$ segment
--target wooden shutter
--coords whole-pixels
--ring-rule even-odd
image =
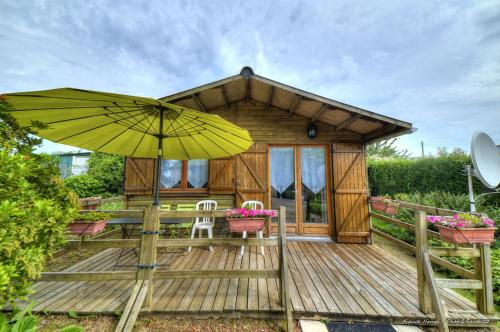
[[[334,143],[333,148],[334,189],[337,243],[367,243],[369,235],[368,188],[367,184],[366,163],[366,154],[361,144],[341,143]]]
[[[155,159],[137,158],[126,158],[125,167],[125,171],[124,188],[125,194],[152,194],[154,178]]]
[[[267,148],[267,144],[254,144],[249,150],[236,156],[236,206],[241,206],[241,203],[247,200],[257,200],[263,202],[267,207]]]
[[[210,194],[235,194],[235,156],[230,158],[226,158],[216,159],[209,160],[209,181],[208,188]]]

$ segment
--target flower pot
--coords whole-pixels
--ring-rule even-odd
[[[386,203],[375,201],[371,201],[371,205],[372,209],[373,209],[387,213],[392,215],[397,213],[397,207]]]
[[[457,244],[477,244],[481,243],[486,244],[491,244],[494,240],[494,234],[496,228],[492,227],[488,228],[461,228],[459,229],[447,227],[439,225],[434,225],[438,228],[441,240],[452,243]]]
[[[107,220],[100,220],[94,222],[76,221],[72,222],[68,227],[70,232],[77,235],[94,235],[100,232],[105,228]]]
[[[265,223],[265,218],[226,218],[229,224],[229,228],[230,232],[236,233],[240,233],[244,231],[250,232],[254,232],[258,231],[263,230]]]

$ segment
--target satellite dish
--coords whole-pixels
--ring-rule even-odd
[[[500,155],[497,147],[489,135],[479,131],[473,135],[471,143],[471,154],[475,175],[480,179],[483,184],[489,188],[494,189],[500,185]]]

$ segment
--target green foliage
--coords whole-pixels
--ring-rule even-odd
[[[0,308],[6,303],[26,295],[32,279],[37,278],[47,258],[51,256],[56,247],[64,241],[64,234],[71,215],[77,206],[76,197],[70,193],[58,175],[58,169],[49,157],[36,155],[24,156],[0,151],[0,262]]]
[[[467,177],[464,170],[466,165],[471,164],[470,157],[460,154],[452,154],[442,157],[430,157],[418,159],[369,159],[368,164],[368,171],[371,194],[375,196],[388,194],[393,195],[399,193],[412,193],[416,192],[425,193],[436,191],[447,192],[457,194],[466,194],[468,190],[467,181]],[[478,180],[474,178],[474,184],[476,193],[487,191]]]
[[[402,150],[398,149],[395,145],[397,138],[392,138],[394,139],[386,140],[369,145],[367,149],[367,153],[370,158],[378,159],[389,158],[398,158],[407,159],[410,155],[406,149]]]
[[[123,157],[121,156],[97,152],[91,154],[88,164],[88,170],[87,174],[78,175],[66,178],[65,181],[67,186],[77,193],[80,198],[95,196],[107,197],[122,194],[123,170]]]
[[[76,193],[80,198],[98,196],[104,193],[105,191],[103,183],[90,174],[82,174],[78,175],[69,177],[64,180],[66,186]]]
[[[35,133],[35,129],[43,128],[44,126],[40,123],[34,123],[34,129],[23,128],[19,126],[15,119],[7,112],[10,110],[10,105],[0,100],[0,150],[15,153],[27,154],[31,153],[34,147],[41,144],[42,140],[31,135]]]
[[[31,314],[31,310],[34,305],[34,301],[22,310],[14,310],[9,318],[5,315],[0,313],[0,332],[36,332],[38,320],[37,317]]]

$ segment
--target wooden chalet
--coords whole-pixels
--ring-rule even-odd
[[[211,211],[164,209],[151,205],[155,174],[153,159],[126,159],[124,187],[126,210],[109,211],[114,218],[130,217],[140,220],[135,234],[116,228],[96,237],[68,241],[63,251],[88,249],[95,250],[90,257],[65,268],[44,272],[33,286],[34,311],[48,312],[121,313],[115,332],[132,331],[138,315],[159,314],[173,317],[198,318],[223,317],[286,318],[288,331],[294,331],[295,319],[320,319],[348,321],[379,322],[432,326],[446,332],[449,326],[490,327],[495,325],[490,248],[486,243],[472,247],[430,247],[428,238],[439,239],[439,234],[427,229],[426,214],[450,215],[458,212],[398,201],[399,206],[415,216],[415,223],[409,223],[369,209],[366,161],[366,145],[374,141],[411,132],[411,124],[306,92],[254,74],[251,68],[245,66],[240,74],[196,88],[165,97],[165,101],[221,116],[248,130],[255,142],[251,149],[232,158],[209,160],[163,160],[161,179],[161,203],[169,205],[191,203],[211,197],[218,202],[218,209]],[[270,209],[277,210],[278,218],[274,218],[267,231],[278,235],[259,239],[216,237],[212,239],[171,238],[161,231],[160,218],[192,218],[206,216],[223,219],[226,208],[238,206],[245,200],[260,200]],[[371,233],[384,238],[403,250],[416,254],[415,268],[371,243]],[[415,233],[415,246],[371,226],[370,217]],[[431,262],[458,274],[462,279],[440,279],[435,277]],[[459,256],[474,260],[473,272],[438,256]],[[448,288],[475,289],[477,303],[472,303]],[[309,238],[291,242],[288,235],[324,237],[329,241],[315,241]],[[242,244],[248,248],[240,255]],[[259,246],[266,246],[262,255]],[[189,253],[185,247],[194,247]]]
[[[239,74],[208,84],[162,98],[162,100],[199,111],[218,115],[248,130],[256,144],[245,153],[229,158],[204,161],[170,161],[164,163],[161,197],[163,203],[192,202],[209,197],[218,201],[221,208],[239,206],[244,200],[258,200],[264,202],[266,207],[276,209],[282,205],[287,206],[287,233],[302,236],[319,236],[330,237],[340,243],[369,243],[368,194],[366,164],[366,145],[378,140],[411,132],[412,124],[307,92],[255,74],[250,67],[244,67]],[[150,205],[154,184],[155,164],[153,160],[128,158],[126,162],[124,187],[128,208]]]

